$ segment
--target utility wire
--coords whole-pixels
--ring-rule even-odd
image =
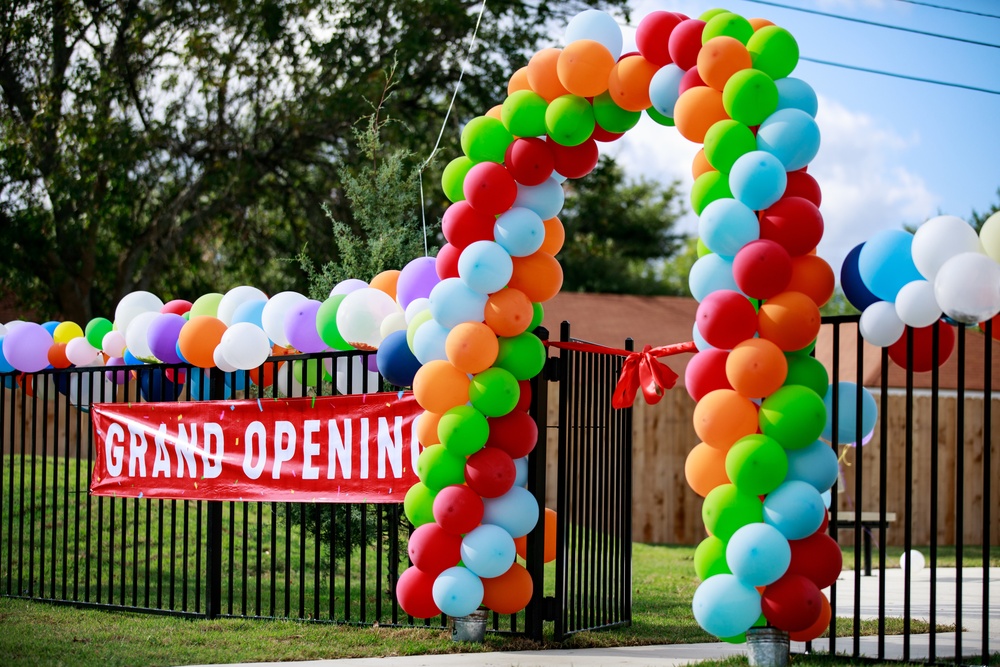
[[[1000,45],[991,43],[935,33],[856,18],[838,15],[821,11],[791,6],[765,0],[744,0],[747,2],[769,6],[851,22],[914,34],[992,48],[1000,49]]]
[[[858,71],[913,81],[962,89],[996,95],[1000,95],[1000,91],[961,84],[884,71],[863,67],[833,62],[804,56],[800,56],[799,60],[835,67]]]
[[[944,6],[926,2],[921,2],[917,0],[896,0],[897,2],[901,2],[909,4],[937,9],[958,13],[978,16],[996,19],[1000,19],[1000,16],[983,12],[980,12]]]

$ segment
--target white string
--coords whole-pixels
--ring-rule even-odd
[[[486,0],[482,0],[475,27],[469,41],[466,57],[462,64],[459,76],[448,108],[444,117],[436,143],[429,156],[421,166],[418,173],[420,192],[420,199],[424,241],[425,257],[428,256],[428,249],[426,215],[423,187],[422,174],[435,155],[439,147],[459,90],[470,58],[475,44],[482,17],[485,9]]]

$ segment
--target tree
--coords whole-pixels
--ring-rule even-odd
[[[988,210],[982,213],[973,210],[971,216],[971,221],[978,234],[981,230],[983,225],[989,217],[1000,210],[1000,189],[999,187],[996,193],[998,201],[992,204]]]

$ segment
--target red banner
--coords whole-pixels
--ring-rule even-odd
[[[381,393],[329,397],[160,403],[108,403],[91,405],[97,456],[90,488],[94,495],[208,500],[401,503],[407,490],[418,481],[415,470],[419,449],[415,428],[416,418],[422,411],[411,393]]]

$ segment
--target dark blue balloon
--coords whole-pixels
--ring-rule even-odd
[[[864,243],[858,245],[850,251],[844,260],[841,270],[841,286],[847,299],[854,307],[863,312],[868,306],[881,300],[871,292],[864,283],[861,277],[858,266],[859,257]]]
[[[139,369],[138,374],[140,394],[146,402],[176,401],[183,388],[183,383],[175,383],[166,378],[162,368]]]
[[[414,378],[421,365],[408,346],[406,338],[406,331],[396,331],[391,333],[381,342],[376,355],[377,366],[379,371],[388,382],[399,387],[411,386]]]

